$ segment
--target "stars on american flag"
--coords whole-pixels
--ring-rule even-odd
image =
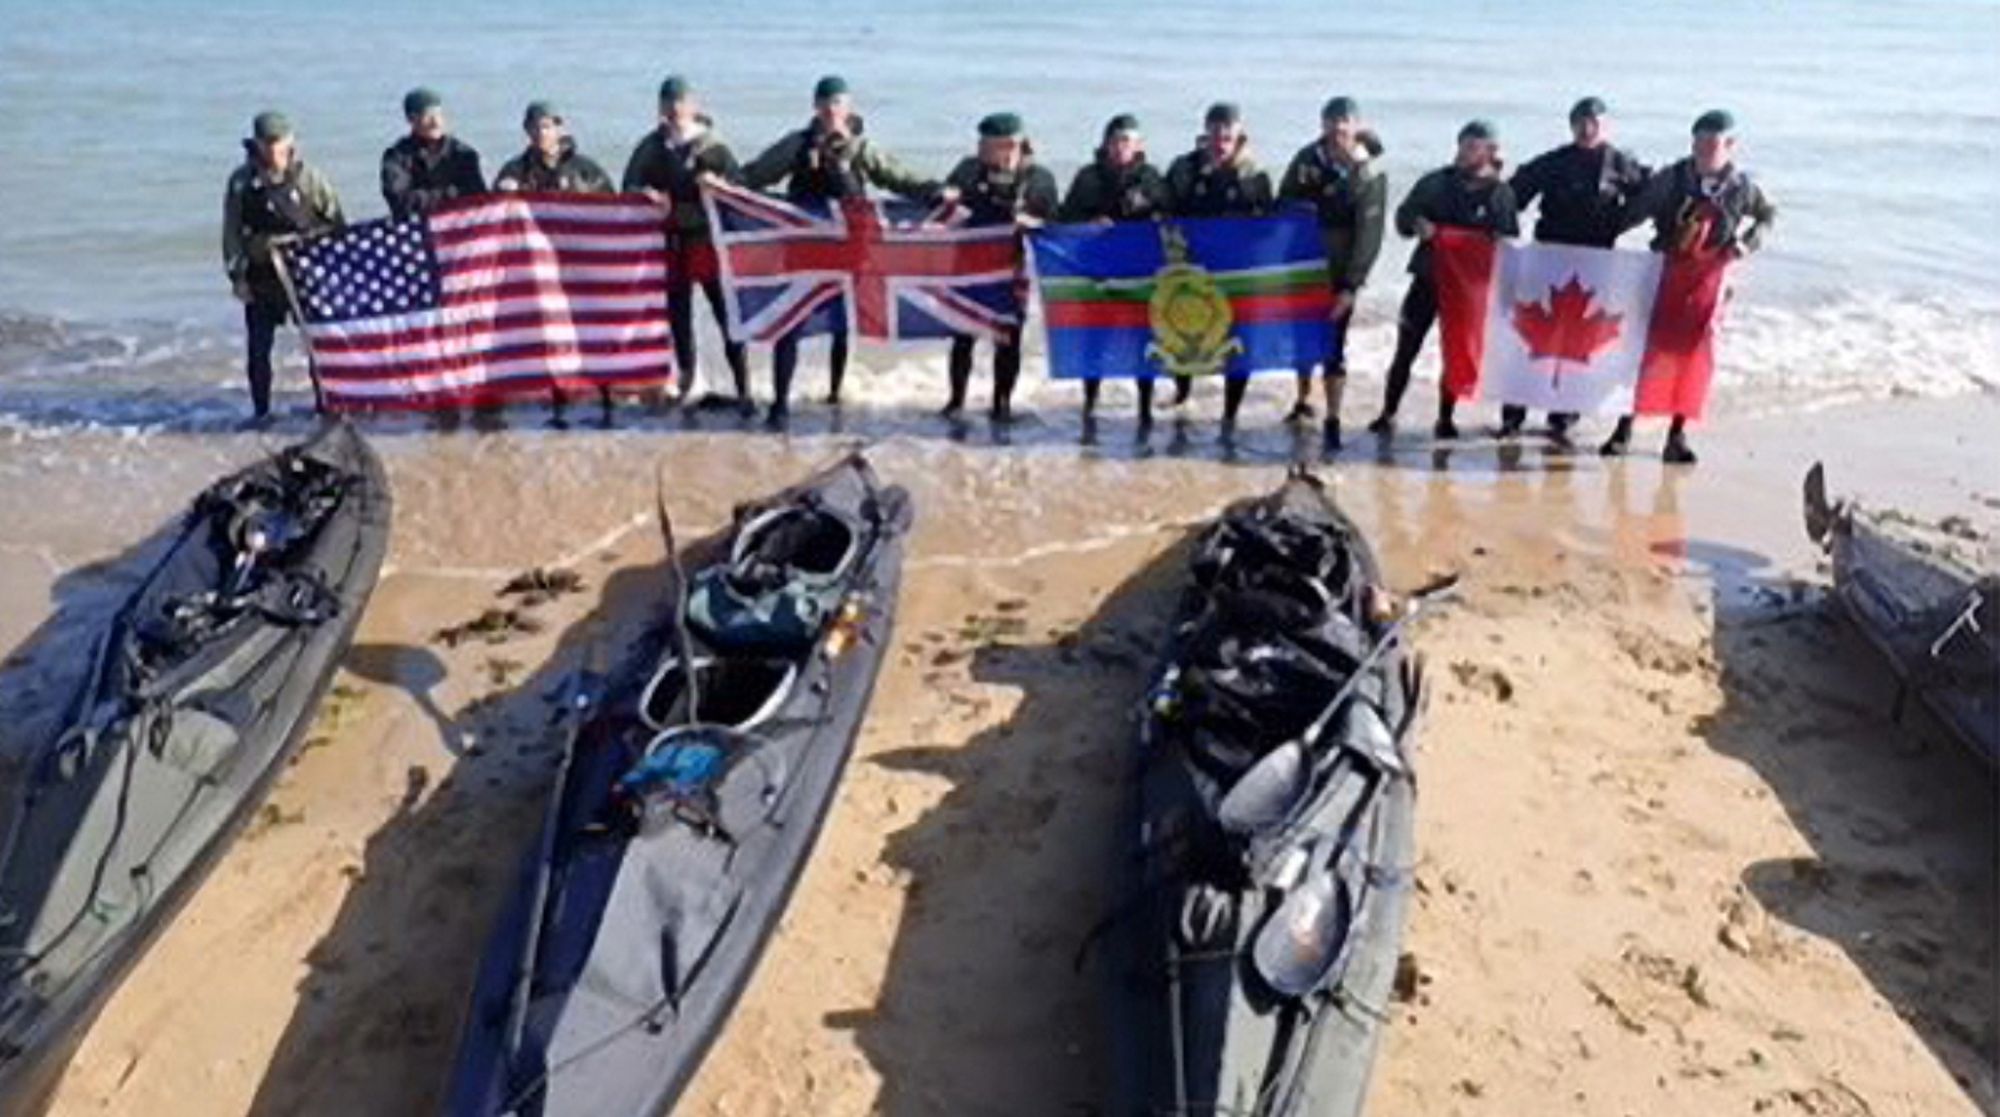
[[[437,308],[440,300],[439,274],[420,218],[401,222],[380,220],[358,224],[332,236],[310,240],[289,251],[288,262],[303,310],[309,322],[336,322],[369,317],[410,314]]]

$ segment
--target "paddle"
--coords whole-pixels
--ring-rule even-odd
[[[1299,997],[1321,987],[1342,956],[1358,913],[1353,897],[1342,887],[1331,865],[1344,845],[1341,835],[1328,834],[1319,839],[1308,867],[1306,882],[1291,892],[1261,928],[1252,947],[1252,962],[1258,973],[1273,990],[1283,996]],[[1372,819],[1379,824],[1380,812],[1373,812]]]
[[[664,464],[656,465],[656,513],[667,557],[674,575],[673,637],[682,672],[687,698],[687,724],[698,724],[699,697],[698,673],[687,617],[689,597],[689,585],[681,560],[664,496]]]
[[[547,804],[537,852],[536,875],[529,909],[530,919],[517,966],[517,974],[501,1049],[511,1055],[516,1051],[530,1003],[542,934],[546,920],[554,853],[568,781],[573,767],[575,747],[594,709],[599,705],[606,668],[607,650],[603,632],[594,632],[584,656],[573,674],[562,706],[569,716],[568,730]]]
[[[1809,470],[1804,480],[1802,493],[1805,525],[1810,539],[1816,544],[1824,546],[1833,526],[1837,509],[1828,501],[1823,463],[1815,462]]]
[[[1309,794],[1318,768],[1308,764],[1308,745],[1321,737],[1366,674],[1399,642],[1406,627],[1430,604],[1449,596],[1459,583],[1459,575],[1452,573],[1438,578],[1411,593],[1400,616],[1368,652],[1312,724],[1298,736],[1266,754],[1237,780],[1217,806],[1218,821],[1227,832],[1257,835],[1290,819]],[[1374,722],[1362,731],[1378,743],[1387,737],[1389,754],[1393,754],[1393,737],[1371,706],[1358,705],[1349,712],[1349,718],[1367,716]],[[1379,746],[1368,753],[1379,758],[1385,754]],[[1328,750],[1328,758],[1339,750]]]

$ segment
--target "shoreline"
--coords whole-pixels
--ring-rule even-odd
[[[1998,1042],[1993,779],[1921,726],[1888,726],[1884,674],[1858,636],[1816,606],[1820,578],[1798,522],[1798,481],[1813,456],[1827,457],[1833,490],[1929,517],[1970,510],[1989,533],[2000,516],[2000,398],[1972,396],[1717,421],[1701,433],[1695,470],[1474,442],[1442,454],[1413,437],[1385,462],[1356,453],[1329,471],[1399,587],[1451,567],[1467,572],[1464,601],[1420,629],[1437,692],[1420,750],[1418,893],[1405,945],[1416,965],[1415,997],[1397,1005],[1376,1070],[1372,1113],[1975,1114],[2000,1102],[1987,1052]],[[1290,445],[1282,431],[1255,431],[1234,463],[1208,442],[1208,421],[1187,457],[1027,438],[1012,448],[895,432],[873,450],[884,476],[913,486],[921,503],[898,633],[853,764],[778,935],[679,1109],[697,1114],[1070,1112],[1098,1104],[1099,974],[1072,974],[1070,957],[1114,889],[1103,877],[1130,725],[1186,531],[1229,501],[1275,484]],[[253,825],[121,989],[84,1042],[51,1113],[419,1113],[438,1099],[484,931],[530,838],[548,765],[547,698],[600,618],[632,615],[657,597],[659,544],[646,525],[655,463],[683,484],[670,498],[683,539],[723,524],[731,504],[799,476],[842,439],[633,430],[380,438],[399,498],[392,563],[308,746]],[[0,477],[31,480],[0,500],[0,649],[47,645],[80,621],[47,623],[52,588],[82,615],[103,586],[71,571],[129,547],[117,524],[157,524],[257,439],[54,435],[61,457],[0,443]],[[538,629],[493,645],[438,646],[435,630],[479,614],[506,573],[561,559],[585,576],[586,591],[537,609]]]

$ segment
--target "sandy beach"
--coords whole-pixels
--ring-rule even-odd
[[[1435,691],[1420,754],[1419,859],[1407,973],[1375,1075],[1373,1114],[1763,1114],[1832,1117],[1977,1115],[2000,1105],[1995,778],[1920,719],[1891,724],[1887,673],[1821,595],[1824,577],[1799,528],[1798,478],[1826,456],[1834,487],[1925,514],[2000,520],[1999,399],[1982,396],[1723,421],[1703,435],[1704,464],[1689,472],[1475,441],[1442,456],[1414,437],[1383,459],[1355,452],[1332,471],[1337,495],[1370,534],[1398,586],[1462,570],[1467,592],[1420,631]],[[485,930],[532,835],[555,744],[551,703],[586,646],[630,632],[659,602],[661,548],[649,514],[658,462],[684,539],[720,527],[733,503],[794,479],[844,444],[833,435],[524,430],[378,436],[399,502],[392,562],[306,747],[250,830],[108,1005],[75,1057],[52,1114],[421,1114],[437,1102]],[[1052,439],[1009,448],[900,433],[874,446],[879,470],[915,491],[920,511],[895,647],[828,827],[768,955],[678,1111],[688,1114],[1087,1114],[1099,1111],[1100,977],[1072,961],[1116,889],[1105,873],[1132,725],[1191,530],[1230,500],[1274,485],[1290,449],[1282,430],[1263,430],[1230,462],[1200,426],[1187,454],[1086,451]],[[0,647],[20,666],[52,663],[143,557],[129,525],[164,524],[205,481],[260,448],[249,436],[70,432],[54,466],[31,439],[0,445]],[[527,607],[494,596],[511,574],[539,565],[577,571],[583,590]],[[503,632],[448,643],[441,632],[498,607],[518,610]],[[36,720],[14,709],[9,735],[31,736]]]

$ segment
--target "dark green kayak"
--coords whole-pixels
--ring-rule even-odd
[[[1421,592],[1408,612],[1394,610],[1372,550],[1316,478],[1296,473],[1275,494],[1233,507],[1199,540],[1164,662],[1141,717],[1135,802],[1117,886],[1128,897],[1111,916],[1112,1116],[1350,1117],[1361,1112],[1396,970],[1414,859],[1413,738],[1425,691],[1420,664],[1403,646],[1404,624],[1415,606],[1450,583]]]
[[[383,561],[390,525],[390,498],[380,464],[353,427],[336,422],[312,439],[216,483],[197,500],[169,549],[91,649],[89,671],[68,703],[63,729],[26,760],[0,861],[0,1114],[32,1112],[43,1103],[96,1010],[200,883],[283,770],[348,644]]]
[[[655,1117],[670,1111],[737,1003],[785,909],[816,842],[854,748],[891,637],[903,557],[915,511],[907,490],[880,484],[864,459],[856,456],[743,509],[714,556],[660,604],[659,625],[598,682],[576,688],[586,699],[548,800],[544,826],[512,899],[494,927],[470,1004],[443,1113],[458,1117]]]

